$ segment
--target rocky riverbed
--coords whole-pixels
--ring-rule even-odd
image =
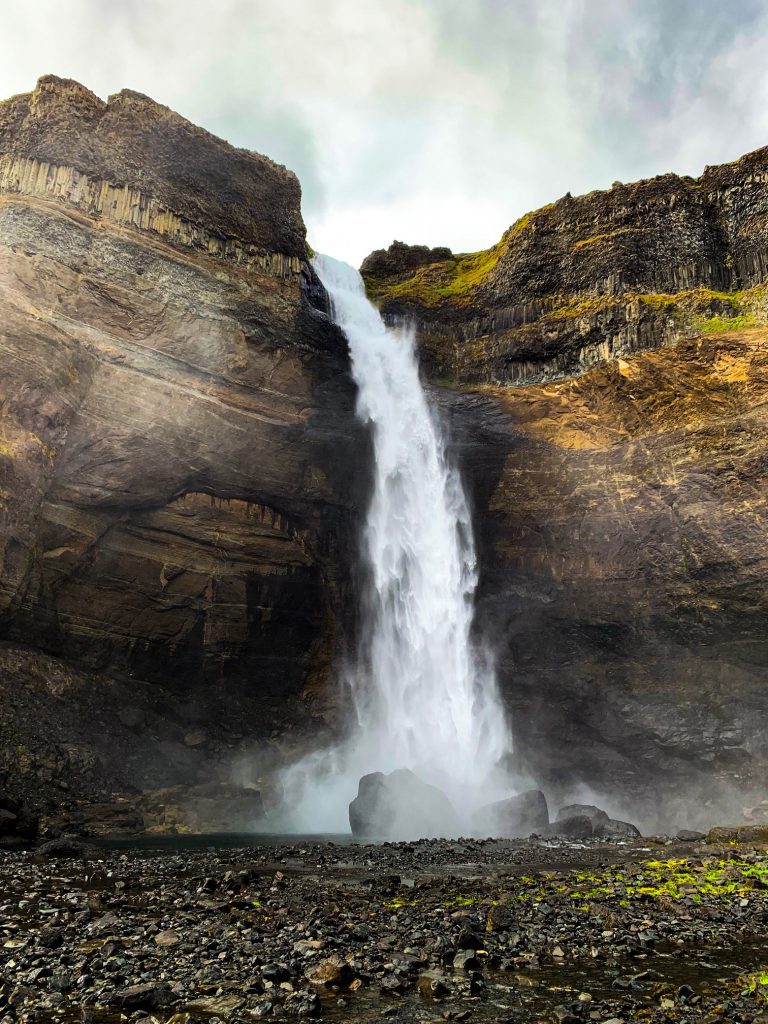
[[[138,849],[110,849],[61,840],[33,851],[0,853],[0,1022],[214,1024],[307,1016],[333,1021],[469,1021],[484,1022],[732,1021],[748,1024],[768,1021],[768,855],[765,844],[662,840],[568,842],[561,840],[468,840],[369,845],[311,840],[257,846]]]

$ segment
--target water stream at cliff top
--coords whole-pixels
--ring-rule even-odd
[[[498,763],[511,746],[491,660],[471,639],[477,571],[471,516],[459,473],[447,455],[442,429],[420,382],[413,330],[389,330],[366,297],[360,273],[343,263],[319,254],[312,262],[331,299],[332,315],[349,342],[353,376],[358,388],[357,416],[371,428],[374,454],[373,490],[363,532],[362,555],[369,571],[370,587],[357,659],[345,678],[353,700],[355,724],[347,742],[338,749],[306,760],[300,767],[303,789],[296,825],[309,831],[348,829],[347,809],[362,774],[406,767],[450,796],[466,835],[472,810],[510,791],[497,787]]]

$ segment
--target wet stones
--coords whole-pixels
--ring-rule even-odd
[[[350,964],[337,955],[324,960],[306,973],[307,980],[313,985],[344,988],[349,986],[354,981],[354,972]]]

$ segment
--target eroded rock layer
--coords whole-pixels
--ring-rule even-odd
[[[33,93],[0,104],[0,632],[9,643],[63,657],[114,681],[99,688],[72,686],[69,694],[95,735],[105,728],[134,778],[159,785],[178,781],[178,746],[190,724],[203,721],[216,747],[302,725],[331,665],[348,588],[352,507],[365,478],[345,341],[307,298],[317,287],[307,263],[296,177],[265,158],[230,147],[141,95],[123,92],[105,104],[78,84],[47,77]],[[151,737],[171,744],[167,758],[148,758],[152,771],[135,770],[135,751],[147,749],[140,723],[116,733],[111,687],[121,687],[121,707],[135,679],[136,723],[152,720]],[[1,770],[26,761],[21,749],[3,745]],[[7,681],[18,678],[22,659],[9,655],[1,664]],[[183,706],[165,717],[149,714],[148,704]]]
[[[703,322],[717,317],[750,319],[766,316],[765,291],[761,287],[768,272],[768,149],[761,149],[727,165],[707,168],[699,179],[667,175],[578,197],[567,196],[516,221],[495,246],[484,252],[446,257],[445,252],[425,262],[424,247],[416,247],[418,259],[409,261],[400,242],[365,259],[362,269],[369,291],[390,319],[408,318],[418,322],[430,375],[453,382],[512,383],[546,380],[583,371],[607,358],[653,348],[699,334]]]
[[[501,688],[511,710],[519,766],[552,796],[579,797],[594,793],[653,828],[698,816],[702,824],[733,816],[766,792],[768,753],[763,722],[768,711],[768,536],[766,418],[768,395],[768,148],[690,179],[669,175],[557,202],[520,219],[490,251],[456,256],[416,247],[412,260],[401,242],[368,257],[361,268],[370,294],[391,320],[411,319],[418,325],[424,368],[449,419],[465,472],[472,480],[482,568],[478,621],[500,653]]]
[[[519,765],[552,795],[598,793],[617,811],[632,811],[647,828],[734,816],[764,791],[768,770],[768,746],[764,725],[768,702],[768,330],[754,329],[684,341],[668,348],[606,363],[572,380],[543,385],[436,392],[451,421],[460,456],[476,497],[483,584],[478,617],[500,654],[501,687],[512,717]]]

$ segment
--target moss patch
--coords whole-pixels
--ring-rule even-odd
[[[445,304],[464,306],[469,304],[480,286],[494,268],[511,241],[526,232],[532,224],[534,213],[528,213],[515,222],[497,244],[488,249],[473,253],[458,254],[450,259],[435,262],[419,268],[407,278],[378,277],[372,274],[363,275],[368,296],[374,301],[394,300],[406,304],[412,303],[432,308]]]
[[[372,300],[396,300],[406,303],[413,302],[428,307],[437,306],[446,301],[456,302],[461,305],[469,302],[479,286],[496,265],[504,249],[503,241],[490,249],[475,253],[458,255],[453,258],[419,268],[409,277],[401,281],[394,281],[390,278],[381,279],[366,274],[365,281],[368,294]]]

